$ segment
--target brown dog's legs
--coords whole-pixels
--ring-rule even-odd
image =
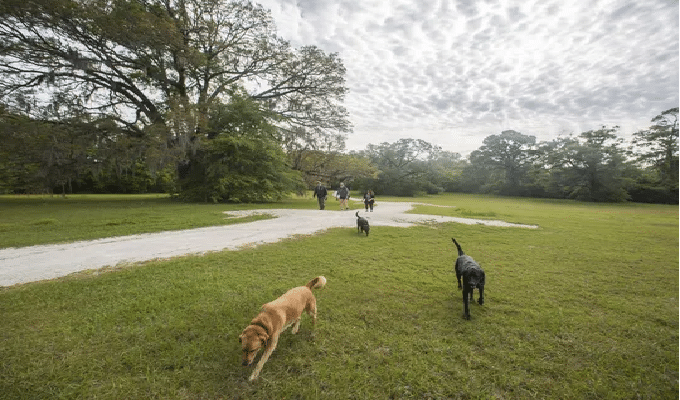
[[[307,304],[306,309],[307,314],[312,318],[312,324],[314,325],[316,324],[317,314],[316,299],[312,298],[310,302]]]
[[[262,370],[263,366],[276,348],[278,340],[278,334],[277,336],[272,337],[260,359],[254,370],[249,378],[251,382],[258,378],[259,374]]]
[[[301,321],[301,318],[298,318],[295,322],[292,328],[291,332],[292,334],[296,334],[298,332]]]

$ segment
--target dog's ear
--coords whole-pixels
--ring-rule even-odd
[[[259,336],[260,340],[263,342],[264,346],[266,346],[268,345],[269,335],[266,333],[260,333]]]

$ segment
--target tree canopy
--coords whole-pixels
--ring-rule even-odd
[[[0,7],[0,76],[0,96],[13,110],[40,111],[38,91],[60,97],[60,104],[69,106],[72,113],[101,114],[115,118],[131,134],[144,136],[149,125],[161,125],[172,138],[195,135],[205,126],[209,107],[214,102],[228,102],[230,90],[235,86],[245,87],[253,99],[264,101],[269,109],[284,118],[279,120],[284,128],[303,127],[317,134],[349,131],[350,127],[342,102],[346,91],[344,84],[344,66],[336,54],[327,54],[313,46],[294,49],[276,34],[275,26],[268,11],[248,1],[232,0],[41,0],[29,1],[5,0]]]
[[[371,161],[380,171],[376,179],[361,183],[371,187],[374,191],[385,194],[400,195],[413,195],[418,191],[427,190],[428,160],[435,158],[437,153],[441,151],[439,147],[420,139],[400,139],[393,143],[382,143],[378,145],[368,145],[366,150],[360,153]]]
[[[5,0],[0,6],[0,99],[11,113],[25,115],[36,121],[62,121],[73,118],[85,122],[108,120],[118,128],[104,142],[115,143],[125,140],[139,140],[138,160],[146,164],[156,163],[152,171],[169,164],[186,165],[207,142],[203,139],[223,138],[211,119],[221,117],[212,113],[234,100],[234,93],[246,93],[264,117],[282,133],[275,139],[290,148],[322,148],[335,141],[344,146],[344,135],[352,129],[342,103],[346,92],[343,63],[337,54],[327,54],[312,45],[296,49],[279,37],[269,11],[246,0],[39,0],[29,1]]]
[[[638,156],[638,160],[652,165],[659,175],[659,181],[667,185],[678,184],[678,106],[663,112],[652,119],[653,124],[649,129],[639,131],[634,134],[633,143],[643,149]]]
[[[286,155],[278,142],[276,130],[266,119],[264,115],[246,94],[234,98],[227,106],[220,106],[212,113],[220,117],[211,119],[209,126],[211,135],[184,166],[180,171],[180,196],[186,200],[210,202],[258,202],[278,200],[301,183],[297,174],[288,168]]]
[[[576,138],[572,137],[555,139],[549,146],[550,150],[547,154],[551,179],[550,185],[554,195],[589,201],[607,201],[611,202],[627,200],[628,196],[624,182],[629,164],[626,160],[625,149],[621,147],[622,141],[616,134],[620,127],[608,127],[604,126],[600,129],[583,132]]]
[[[519,190],[526,181],[527,175],[536,155],[534,147],[537,139],[533,136],[528,136],[512,130],[507,130],[498,135],[492,135],[485,138],[482,147],[472,153],[470,157],[471,163],[477,164],[491,176],[499,173],[504,175],[503,179],[492,179],[496,183],[502,185],[496,189],[502,194],[520,194]]]

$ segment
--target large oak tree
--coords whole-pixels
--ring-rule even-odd
[[[471,153],[470,158],[471,167],[467,171],[475,175],[479,174],[482,181],[489,180],[487,190],[493,190],[503,194],[509,194],[513,195],[522,194],[522,188],[529,179],[528,173],[536,157],[535,147],[537,138],[511,130],[507,130],[498,135],[491,135],[485,138],[481,147]]]
[[[631,165],[626,159],[626,153],[622,146],[623,140],[617,136],[618,126],[611,127],[603,126],[599,129],[585,132],[575,137],[558,138],[545,145],[542,149],[546,154],[546,159],[550,177],[549,189],[554,195],[588,201],[611,202],[625,201],[629,196],[626,190],[627,182]]]
[[[343,64],[336,54],[327,54],[313,46],[294,49],[276,34],[275,25],[268,11],[248,1],[232,0],[4,0],[0,7],[0,100],[13,109],[28,112],[38,118],[48,95],[57,95],[81,114],[103,114],[118,121],[130,136],[166,135],[166,139],[175,146],[189,147],[195,136],[207,128],[208,113],[214,103],[229,103],[229,92],[236,87],[245,88],[253,99],[262,101],[270,111],[279,116],[277,124],[288,131],[307,132],[308,137],[288,136],[292,140],[309,141],[311,136],[320,141],[351,129],[342,103],[345,93]]]

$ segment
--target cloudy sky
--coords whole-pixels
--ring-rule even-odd
[[[327,52],[337,52],[344,61],[349,92],[345,101],[355,131],[347,139],[348,150],[362,150],[370,143],[393,142],[401,138],[421,139],[464,155],[480,147],[484,137],[510,129],[547,141],[561,134],[578,133],[606,125],[620,125],[622,138],[650,126],[651,118],[679,104],[679,13],[677,0],[574,0],[254,0],[271,10],[280,35],[294,46],[315,45]]]

